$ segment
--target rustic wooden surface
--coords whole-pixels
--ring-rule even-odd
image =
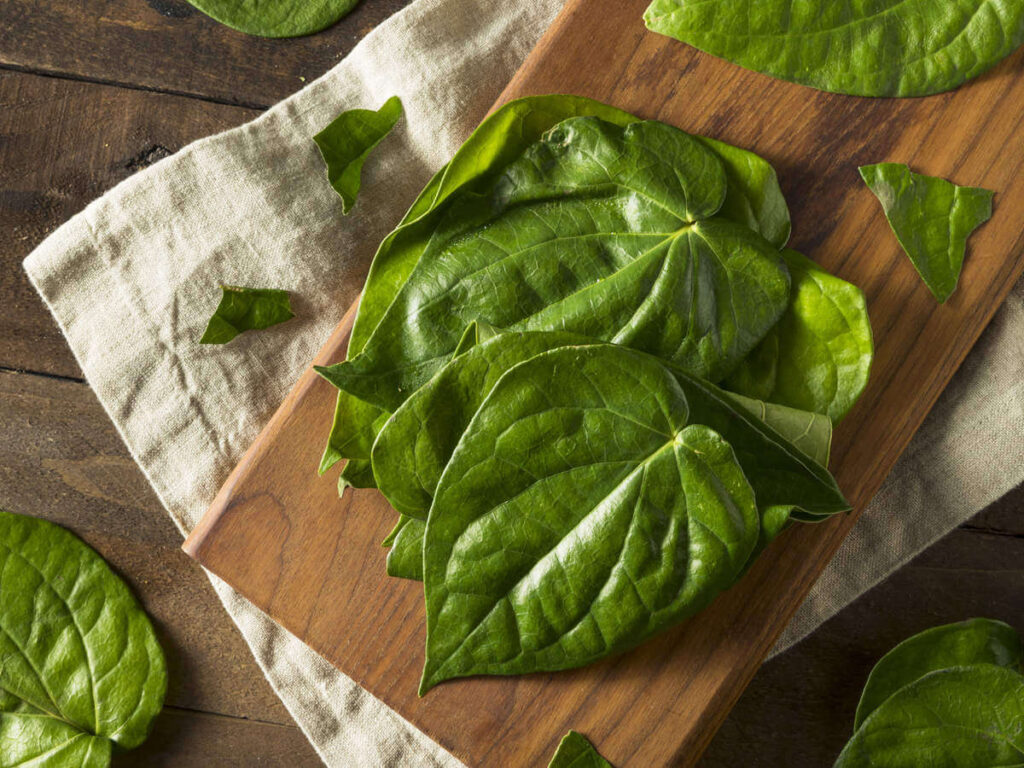
[[[754,150],[775,163],[794,214],[794,247],[866,290],[876,342],[871,385],[835,434],[832,468],[856,512],[865,507],[1024,267],[1024,233],[1017,224],[1024,215],[1024,49],[986,76],[955,92],[927,99],[860,99],[830,94],[762,77],[645,31],[641,19],[648,0],[572,0],[505,91],[501,101],[533,93],[568,92],[584,95]],[[332,388],[308,370],[234,474],[185,549],[365,687],[470,765],[532,766],[541,764],[570,726],[594,736],[611,762],[621,766],[694,766],[813,582],[856,521],[857,512],[815,526],[794,526],[762,555],[743,580],[697,617],[620,657],[571,672],[515,678],[475,678],[441,684],[422,699],[415,694],[424,656],[422,585],[383,578],[378,544],[393,524],[394,515],[377,492],[356,492],[337,503],[330,483],[308,480],[320,449],[308,437],[330,422]],[[909,161],[917,170],[994,189],[1000,201],[992,221],[973,238],[959,290],[945,306],[936,303],[902,254],[870,193],[857,178],[856,166],[884,159]],[[320,364],[341,359],[345,334],[337,331],[321,352]]]
[[[119,766],[314,766],[319,761],[268,686],[200,571],[178,548],[181,540],[86,384],[51,317],[25,279],[19,263],[42,238],[105,189],[193,139],[248,120],[257,109],[279,99],[328,67],[376,22],[405,4],[406,0],[365,0],[363,10],[324,35],[296,41],[258,41],[219,27],[178,0],[50,0],[6,0],[0,16],[0,278],[0,508],[47,517],[83,535],[127,579],[155,619],[171,667],[167,707],[146,745],[116,758]],[[926,626],[977,614],[1019,620],[1024,580],[1024,492],[1021,488],[918,558],[790,652],[762,667],[711,745],[701,765],[812,768],[829,764],[846,737],[861,684],[873,661],[898,640]]]

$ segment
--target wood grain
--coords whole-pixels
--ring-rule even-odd
[[[54,229],[115,184],[199,138],[238,125],[258,115],[256,111],[161,94],[65,80],[17,72],[0,72],[0,229],[6,236],[0,240],[0,288],[6,308],[0,315],[0,362],[9,367],[71,377],[82,375],[58,327],[21,268],[21,261]]]
[[[264,109],[296,91],[338,62],[374,27],[411,0],[364,0],[351,14],[329,30],[304,38],[272,40],[244,35],[210,19],[183,0],[86,0],[66,1],[4,0],[0,17],[0,66],[194,96]]]
[[[776,164],[794,214],[794,244],[830,269],[865,288],[878,347],[871,386],[837,432],[832,463],[840,484],[859,511],[870,499],[1024,267],[1024,132],[1024,50],[988,75],[955,93],[915,100],[869,100],[822,93],[750,73],[643,30],[640,18],[647,0],[572,0],[502,97],[558,91],[582,94],[755,150]],[[421,700],[414,695],[423,657],[422,587],[385,578],[378,542],[391,526],[393,515],[375,493],[356,493],[336,502],[331,481],[310,481],[333,401],[328,386],[306,375],[254,447],[186,548],[191,553],[385,702],[471,765],[541,765],[569,726],[586,732],[618,766],[693,765],[807,591],[856,520],[856,514],[793,529],[773,544],[743,581],[697,618],[618,658],[578,671],[513,679],[475,679],[444,684]],[[946,305],[937,305],[900,251],[871,193],[858,181],[857,165],[884,160],[909,162],[916,170],[997,190],[996,216],[973,238],[960,289]],[[344,337],[335,334],[320,359],[340,359]]]

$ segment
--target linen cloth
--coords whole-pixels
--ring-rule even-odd
[[[509,3],[492,0],[419,0],[376,29],[332,71],[246,126],[195,143],[117,186],[59,229],[25,260],[25,269],[60,325],[85,375],[181,532],[194,527],[231,469],[355,298],[379,239],[397,222],[429,176],[447,160],[485,113],[561,6],[562,0]],[[1018,286],[779,643],[782,651],[943,534],[1024,480],[1024,284]],[[212,575],[213,586],[246,639],[266,676],[326,764],[334,766],[457,766],[461,763]],[[407,115],[366,164],[362,194],[354,213],[344,218],[311,138],[343,109],[376,107],[394,93],[402,97]],[[216,348],[196,344],[219,297],[219,282],[290,289],[298,319]]]

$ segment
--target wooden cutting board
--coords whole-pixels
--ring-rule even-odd
[[[858,512],[866,506],[1024,267],[1024,51],[1020,51],[988,75],[951,94],[909,100],[867,99],[822,93],[746,71],[644,29],[641,18],[648,0],[571,0],[500,99],[554,92],[588,95],[638,114],[752,149],[775,164],[793,213],[794,246],[867,292],[877,351],[869,389],[836,432],[831,469]],[[799,525],[780,537],[739,584],[700,616],[624,655],[578,671],[513,678],[480,678],[442,684],[421,700],[416,694],[425,637],[421,584],[386,578],[381,542],[396,517],[376,491],[335,495],[336,470],[320,480],[315,472],[331,418],[336,391],[310,371],[305,373],[225,485],[208,514],[187,541],[184,549],[342,670],[470,766],[544,766],[568,728],[580,729],[619,768],[694,764],[814,581],[856,521],[857,511],[816,526]],[[959,289],[945,306],[936,303],[896,244],[878,204],[858,177],[857,165],[883,161],[908,162],[915,170],[997,190],[994,218],[972,238]],[[321,365],[343,360],[352,311],[316,358]]]

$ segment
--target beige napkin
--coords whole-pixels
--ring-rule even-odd
[[[378,241],[397,222],[419,189],[479,121],[560,7],[562,0],[510,3],[493,0],[419,0],[374,31],[334,70],[250,124],[192,145],[122,183],[64,225],[25,260],[25,268],[62,328],[86,376],[171,516],[184,533],[196,523],[232,467],[354,299]],[[778,648],[785,648],[936,539],[1021,481],[1024,470],[1024,288],[1018,287],[797,617]],[[334,766],[458,766],[458,761],[214,577],[211,581],[276,691],[327,764]],[[394,93],[403,99],[407,116],[366,165],[363,192],[353,215],[342,218],[340,201],[329,186],[311,137],[344,108],[377,107]],[[217,301],[219,282],[292,290],[298,319],[218,348],[196,344]]]

